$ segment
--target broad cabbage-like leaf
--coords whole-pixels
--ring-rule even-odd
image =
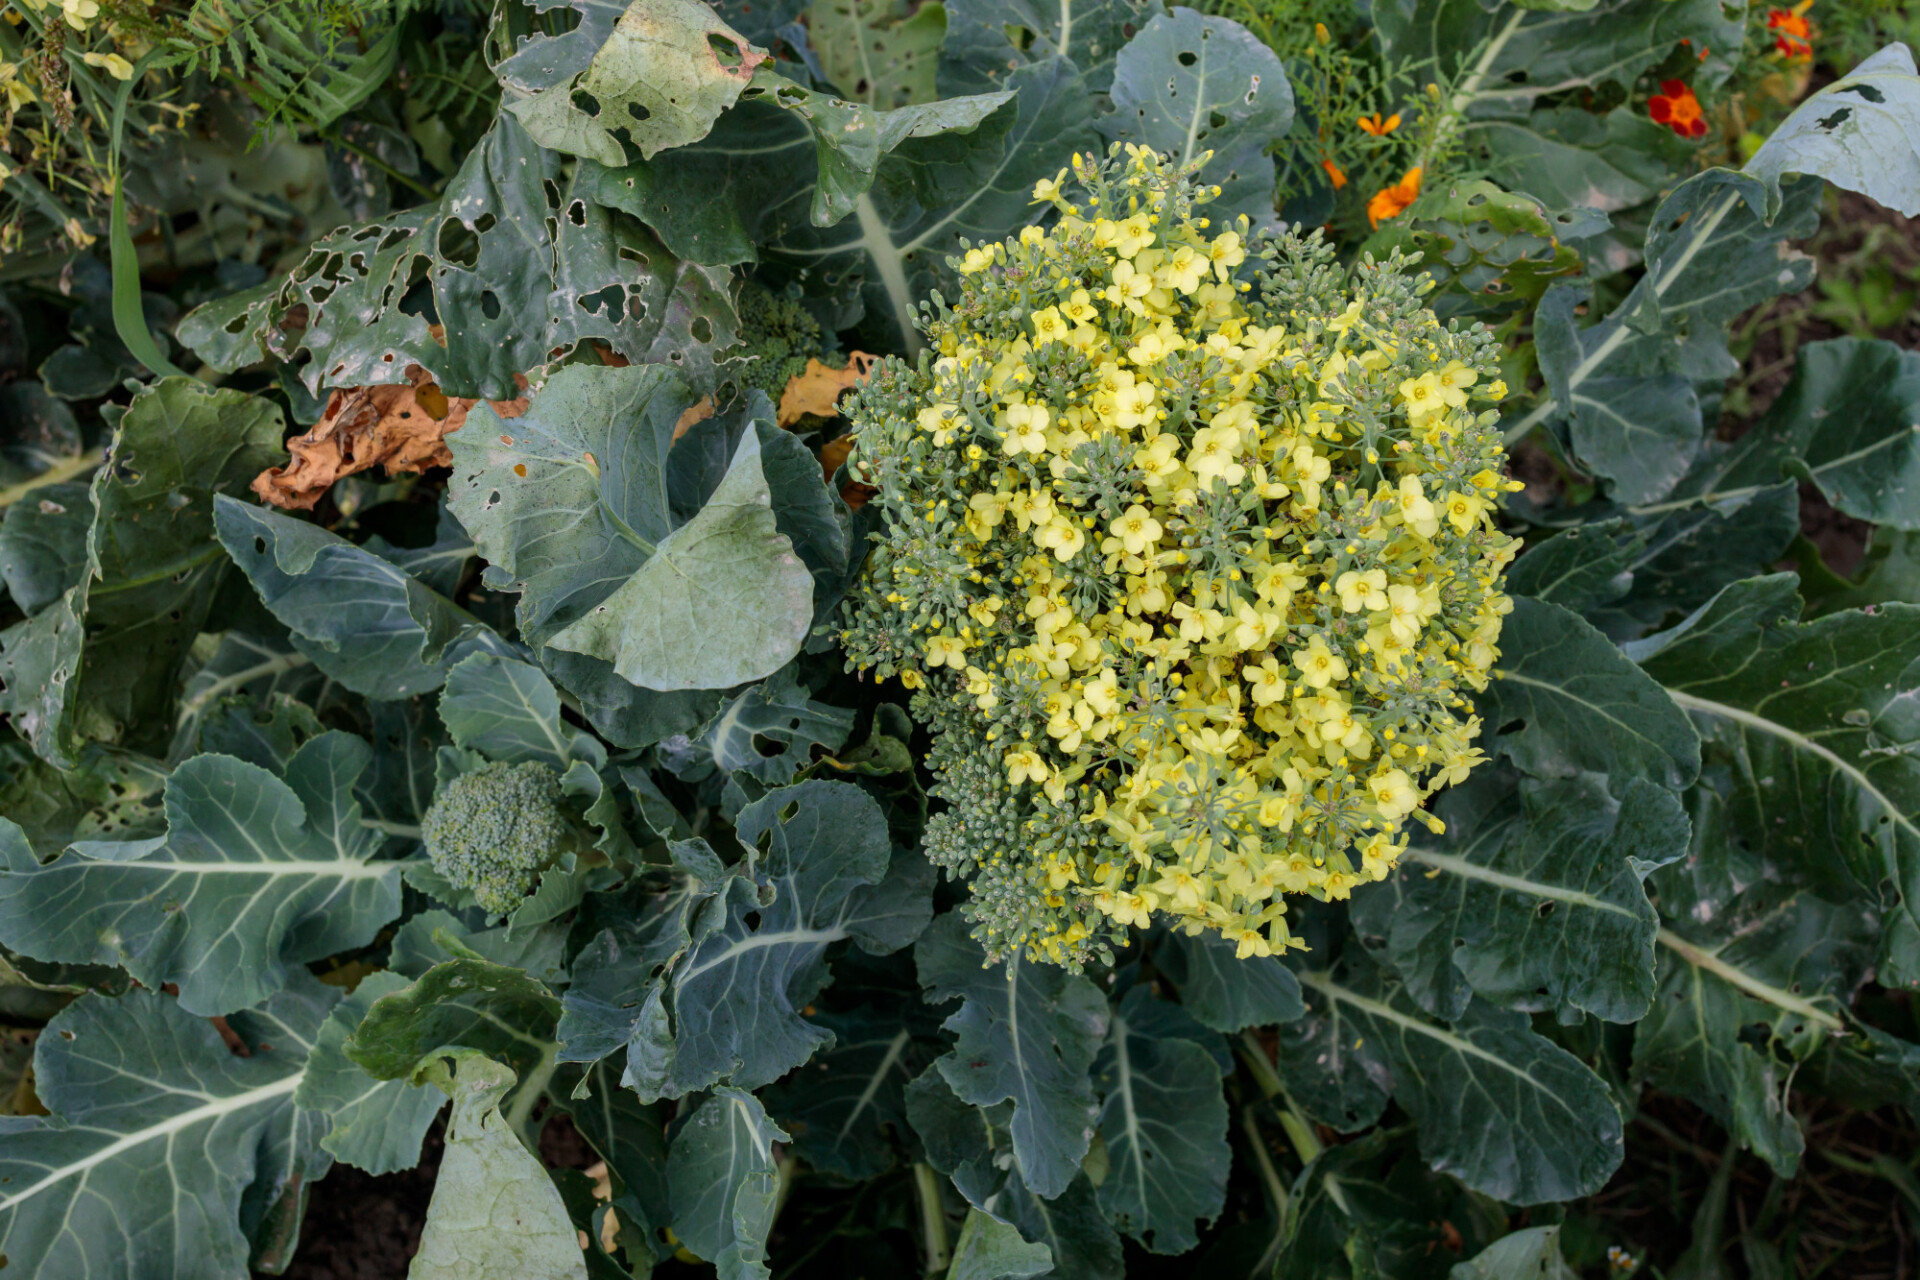
[[[743,845],[766,849],[754,858],[753,879],[729,877],[722,910],[703,912],[704,929],[658,989],[660,1009],[671,1014],[671,1034],[641,1026],[635,1034],[654,1038],[652,1051],[638,1066],[630,1050],[629,1076],[644,1098],[676,1096],[723,1081],[756,1089],[800,1066],[832,1042],[831,1032],[802,1018],[798,1009],[830,981],[824,953],[832,943],[849,938],[874,955],[900,949],[918,937],[931,913],[929,863],[909,853],[892,860],[885,818],[877,804],[858,787],[838,782],[812,781],[770,792],[741,811],[734,826]]]
[[[809,762],[810,749],[817,744],[833,751],[843,744],[854,726],[854,711],[813,700],[791,665],[734,698],[701,731],[694,743],[709,752],[715,765],[725,772],[742,771],[767,785],[785,785]]]
[[[1094,1078],[1104,1098],[1098,1123],[1110,1167],[1098,1190],[1099,1205],[1116,1227],[1161,1254],[1184,1253],[1198,1244],[1197,1221],[1203,1228],[1218,1215],[1224,1203],[1231,1153],[1226,1140],[1228,1116],[1219,1067],[1204,1045],[1180,1034],[1178,1008],[1156,1000],[1146,986],[1135,986],[1113,1012],[1106,1041],[1094,1065]]]
[[[545,673],[532,664],[490,653],[476,653],[451,668],[438,703],[438,714],[458,747],[483,754],[489,760],[515,763],[538,760],[562,772],[577,759],[603,763],[605,750],[589,736],[571,728],[563,721],[559,696]]]
[[[763,1280],[771,1274],[765,1264],[767,1237],[772,1227],[780,1181],[772,1150],[773,1143],[787,1141],[789,1136],[770,1120],[758,1100],[740,1089],[724,1086],[715,1090],[676,1133],[667,1159],[674,1234],[698,1256],[716,1264],[719,1280]]]
[[[1920,762],[1911,747],[1920,737],[1912,706],[1920,667],[1920,606],[1901,604],[1837,613],[1803,624],[1795,576],[1782,574],[1735,583],[1673,630],[1639,642],[1630,650],[1700,729],[1709,761],[1726,766],[1735,782],[1730,805],[1740,840],[1839,901],[1862,892],[1881,896],[1888,915],[1881,962],[1883,982],[1920,982],[1920,810]]]
[[[1058,1196],[1067,1189],[1089,1147],[1097,1111],[1089,1071],[1109,1024],[1106,1002],[1089,980],[1050,965],[1022,961],[1017,955],[991,967],[958,911],[936,919],[915,949],[916,965],[929,1002],[964,1001],[943,1025],[958,1036],[955,1049],[934,1065],[959,1099],[981,1108],[1011,1100],[1010,1130],[1015,1164],[1024,1183],[1044,1197]]]
[[[1291,1022],[1305,1012],[1298,983],[1292,972],[1275,957],[1237,958],[1235,945],[1211,930],[1195,936],[1174,932],[1155,955],[1155,963],[1179,989],[1182,1007],[1203,1025],[1220,1032],[1237,1032],[1249,1027]]]
[[[1587,776],[1526,783],[1502,798],[1493,785],[1474,788],[1440,812],[1449,821],[1448,842],[1412,845],[1391,892],[1371,892],[1355,902],[1356,927],[1383,930],[1388,954],[1415,1002],[1440,1017],[1459,1018],[1475,994],[1501,1006],[1573,1016],[1579,1010],[1622,1024],[1644,1017],[1654,991],[1657,918],[1641,882],[1651,870],[1686,854],[1690,832],[1686,815],[1674,793],[1636,776],[1628,780],[1618,801],[1608,794],[1606,778]]]
[[[445,1102],[437,1093],[398,1079],[378,1081],[344,1055],[344,1045],[375,1000],[408,986],[408,978],[391,970],[370,974],[335,1006],[319,1029],[294,1101],[302,1108],[327,1116],[329,1125],[319,1145],[336,1159],[376,1175],[414,1168],[419,1163],[425,1134]]]
[[[129,842],[79,842],[51,864],[40,865],[10,822],[4,822],[5,892],[0,894],[0,943],[41,959],[122,965],[147,988],[178,982],[182,1007],[207,1016],[252,1006],[286,985],[301,965],[368,942],[400,909],[400,864],[375,860],[386,837],[364,825],[352,788],[372,755],[363,740],[334,731],[306,743],[289,762],[284,780],[256,766],[218,755],[199,755],[176,769],[166,783],[167,835]]]
[[[416,1088],[427,1082],[453,1100],[445,1144],[419,1246],[408,1271],[412,1280],[461,1280],[475,1276],[512,1276],[519,1280],[588,1280],[587,1264],[561,1197],[537,1155],[529,1151],[501,1113],[501,1100],[516,1083],[515,1072],[475,1049],[462,1049],[433,1054],[416,1073]]]
[[[316,242],[294,271],[252,290],[208,303],[181,320],[180,338],[210,364],[228,371],[271,357],[297,366],[308,390],[405,382],[408,365],[420,365],[447,395],[509,400],[521,393],[517,377],[546,365],[557,350],[596,340],[630,361],[668,361],[696,383],[711,386],[717,354],[733,343],[736,324],[726,274],[682,263],[643,228],[621,219],[593,199],[581,171],[562,189],[562,157],[535,144],[511,113],[504,113],[464,161],[438,201],[330,235]],[[433,304],[430,313],[412,304],[421,284]]]
[[[947,0],[947,26],[937,77],[942,94],[950,96],[1001,88],[1013,68],[1059,56],[1073,62],[1082,73],[1089,93],[1107,94],[1114,77],[1114,60],[1131,36],[1164,10],[1160,0]]]
[[[167,378],[138,393],[120,420],[109,460],[93,478],[84,577],[36,615],[0,633],[0,710],[43,758],[69,769],[88,739],[159,752],[172,728],[170,716],[179,671],[207,617],[226,562],[213,533],[214,495],[241,492],[259,470],[283,458],[281,412],[269,401],[183,378]]]
[[[521,1083],[510,1109],[516,1126],[529,1114],[546,1082],[541,1063],[550,1074],[554,1058],[554,1028],[560,1013],[559,1002],[545,985],[517,968],[469,956],[439,963],[408,986],[375,1000],[343,1047],[345,1055],[379,1081],[406,1078],[436,1049],[455,1047],[478,1049],[512,1067]]]
[[[232,1053],[213,1025],[156,991],[133,991],[116,999],[85,994],[56,1016],[35,1045],[35,1088],[50,1117],[0,1117],[0,1252],[25,1275],[90,1278],[173,1275],[242,1280],[249,1275],[250,1244],[241,1227],[242,1202],[278,1202],[290,1177],[320,1177],[327,1162],[302,1149],[313,1131],[294,1103],[312,1041],[336,993],[305,976],[254,1014],[230,1020],[254,1052],[244,1057]]]
[[[951,1280],[1021,1280],[1054,1272],[1053,1255],[1046,1245],[1027,1242],[1016,1228],[970,1206],[954,1246],[951,1266],[947,1273]]]
[[[1803,100],[1748,161],[1744,171],[1766,182],[1771,200],[1780,200],[1780,179],[1787,174],[1816,175],[1909,217],[1920,215],[1920,79],[1911,49],[1894,42]]]
[[[348,688],[374,699],[395,700],[439,688],[454,660],[476,651],[507,652],[507,645],[485,625],[384,558],[314,524],[220,495],[213,501],[218,537],[271,613],[289,628],[293,644],[322,671]]]
[[[1351,946],[1343,957],[1343,971],[1303,972],[1299,975],[1313,1008],[1339,1007],[1340,1019],[1326,1021],[1319,1037],[1283,1039],[1282,1075],[1290,1081],[1335,1072],[1365,1075],[1370,1092],[1384,1086],[1417,1123],[1420,1151],[1434,1168],[1485,1194],[1520,1205],[1575,1198],[1598,1189],[1619,1165],[1624,1151],[1621,1119],[1602,1080],[1570,1053],[1531,1031],[1526,1015],[1474,1001],[1460,1018],[1446,1025],[1430,1020],[1400,987]],[[1348,1116],[1320,1113],[1312,1092],[1295,1094],[1310,1112],[1342,1129],[1356,1127]],[[1344,1057],[1329,1058],[1341,1041],[1348,1050]]]
[[[519,624],[538,652],[549,646],[601,662],[628,682],[655,690],[721,689],[772,673],[798,652],[812,617],[813,579],[777,526],[756,432],[745,432],[725,477],[695,516],[679,524],[673,518],[667,463],[675,424],[694,398],[679,377],[657,365],[614,369],[571,365],[554,375],[520,418],[505,421],[478,407],[452,443],[456,463],[452,507],[490,563],[489,582],[520,592]]]
[[[579,24],[559,35],[535,34],[522,38],[493,69],[505,92],[505,105],[540,146],[612,165],[624,164],[629,146],[644,157],[700,140],[738,96],[766,56],[699,0],[634,0],[621,12],[603,0],[533,0],[535,13],[570,7],[579,13]]]
[[[1652,778],[1675,790],[1690,783],[1700,772],[1700,744],[1692,726],[1661,689],[1584,619],[1560,606],[1524,598],[1517,598],[1501,636],[1501,659],[1479,703],[1481,715],[1496,734],[1492,741],[1525,771],[1539,777],[1567,777],[1583,772],[1611,775],[1621,787],[1630,776]]]
[[[1222,189],[1207,215],[1221,222],[1246,213],[1257,226],[1274,222],[1274,166],[1267,149],[1290,130],[1294,113],[1292,90],[1278,55],[1235,21],[1179,7],[1153,17],[1120,51],[1113,67],[1113,114],[1099,118],[1097,125],[1107,140],[1146,145],[1184,165],[1212,153],[1198,177]]]

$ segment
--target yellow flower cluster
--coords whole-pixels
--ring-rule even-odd
[[[1506,610],[1500,574],[1518,547],[1492,523],[1503,463],[1495,413],[1474,407],[1500,398],[1489,334],[1441,324],[1420,300],[1428,284],[1395,262],[1343,273],[1318,241],[1253,236],[1246,224],[1216,230],[1196,211],[1214,194],[1140,147],[1076,161],[1077,203],[1063,189],[1066,172],[1034,192],[1059,213],[1052,227],[965,251],[958,301],[937,300],[924,327],[933,349],[915,369],[894,361],[858,399],[854,473],[875,486],[887,520],[842,637],[854,665],[920,689],[914,708],[935,730],[935,792],[949,806],[928,823],[929,856],[974,883],[971,911],[986,947],[1075,965],[1159,914],[1190,930],[1220,929],[1246,957],[1300,945],[1285,924],[1285,893],[1336,899],[1391,870],[1427,797],[1481,761],[1462,691],[1484,687]]]

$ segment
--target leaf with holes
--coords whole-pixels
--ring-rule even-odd
[[[1780,179],[1787,174],[1814,174],[1909,217],[1920,215],[1920,80],[1910,48],[1896,42],[1879,51],[1802,101],[1749,160],[1744,171],[1767,183],[1770,200],[1780,201]]]

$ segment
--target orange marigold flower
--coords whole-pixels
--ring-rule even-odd
[[[1698,138],[1706,135],[1708,128],[1700,103],[1690,87],[1678,80],[1668,80],[1661,85],[1662,92],[1650,97],[1648,107],[1650,117],[1657,123],[1666,125],[1683,138]]]
[[[1323,159],[1320,163],[1332,184],[1333,189],[1337,191],[1345,187],[1348,181],[1347,176],[1341,168],[1330,159]]]
[[[1400,126],[1402,119],[1398,112],[1383,119],[1377,111],[1370,117],[1360,116],[1357,123],[1363,131],[1375,137],[1384,136],[1393,132]]]
[[[1377,229],[1382,221],[1391,220],[1407,209],[1420,195],[1422,172],[1420,166],[1409,169],[1399,182],[1376,193],[1368,202],[1367,213],[1371,225]]]
[[[1811,58],[1812,28],[1805,15],[1813,0],[1803,0],[1791,10],[1773,8],[1768,11],[1768,27],[1776,32],[1776,48],[1788,58]]]

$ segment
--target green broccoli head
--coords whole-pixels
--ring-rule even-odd
[[[455,778],[435,800],[422,821],[422,837],[433,867],[454,886],[471,891],[482,908],[494,915],[509,914],[534,888],[538,875],[569,847],[574,830],[562,808],[559,775],[545,763],[529,762],[517,764],[491,763]]]
[[[751,279],[742,286],[738,306],[741,322],[738,335],[740,344],[730,357],[736,362],[734,376],[743,390],[759,388],[777,403],[788,382],[804,372],[808,359],[824,355],[822,328],[798,301],[777,295]]]

